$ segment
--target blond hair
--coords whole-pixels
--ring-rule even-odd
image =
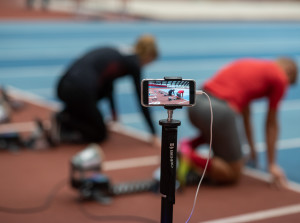
[[[276,59],[277,64],[284,70],[288,77],[289,78],[290,84],[295,84],[297,80],[298,72],[297,64],[296,63],[293,59],[286,57],[281,57]]]
[[[142,60],[150,58],[155,59],[158,57],[158,52],[155,39],[154,36],[153,36],[149,34],[146,34],[139,37],[135,44],[135,52],[139,57]]]

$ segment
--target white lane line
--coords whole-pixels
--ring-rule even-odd
[[[118,170],[122,169],[142,167],[160,165],[160,156],[147,156],[143,157],[124,159],[120,160],[108,161],[104,162],[103,166],[106,171]],[[121,125],[117,123],[113,123],[109,125],[111,130],[119,133],[136,139],[141,141],[148,142],[151,138],[151,134],[145,134],[141,132],[134,129],[128,128]],[[27,132],[35,130],[35,122],[25,122],[23,123],[2,124],[0,127],[0,133],[17,132],[15,131],[22,132]],[[243,174],[262,181],[267,182],[271,182],[271,176],[267,173],[257,170],[252,169],[245,167],[243,171]],[[300,193],[300,184],[290,181],[289,180],[288,185],[289,189],[295,192]],[[300,142],[300,139],[291,139],[291,141],[296,141]],[[299,148],[300,144],[297,144],[298,148]],[[286,147],[283,149],[287,149]],[[291,145],[295,146],[294,144]],[[290,148],[293,149],[294,147]]]
[[[278,208],[269,209],[267,210],[249,213],[248,214],[238,215],[230,217],[213,220],[201,222],[202,223],[237,223],[250,222],[271,218],[284,216],[293,214],[300,213],[300,204],[295,204],[297,205],[291,205]]]
[[[34,122],[24,122],[22,123],[17,123],[1,124],[0,127],[0,133],[10,133],[17,132],[21,133],[26,132],[31,132],[35,129],[35,125]]]
[[[51,102],[44,100],[46,99],[42,97],[32,93],[12,87],[13,86],[8,86],[7,88],[9,95],[19,100],[22,100],[29,103],[39,106],[41,106],[52,111],[57,111],[62,106],[61,103],[57,102]]]
[[[119,123],[111,122],[112,123],[108,123],[109,128],[111,131],[119,133],[136,139],[142,141],[150,143],[151,135],[152,134],[141,131],[135,129],[127,126],[124,126]],[[29,122],[15,123],[1,124],[0,127],[0,133],[14,132],[16,131],[21,132],[25,132],[32,131],[34,128],[34,123],[35,122],[31,121]],[[300,145],[300,138],[294,138],[290,139],[283,139],[278,141],[278,150],[282,150],[299,149]],[[261,152],[265,151],[265,143],[256,143],[257,151]]]
[[[269,183],[271,183],[272,178],[270,174],[259,170],[246,167],[244,167],[243,172],[244,175],[249,176],[256,179]],[[293,191],[299,193],[300,193],[300,184],[290,181],[288,181],[288,188]]]
[[[141,167],[152,166],[159,165],[160,163],[160,156],[145,156],[147,157],[142,157],[134,158],[119,160],[111,161],[107,161],[103,163],[103,168],[105,171],[109,171],[116,170],[132,168]]]
[[[293,138],[291,139],[282,139],[277,142],[277,146],[279,150],[294,149],[298,149],[300,146],[300,138]],[[257,143],[256,144],[257,152],[262,152],[266,151],[266,143],[264,142],[259,142]],[[248,147],[248,145],[245,145],[245,147]]]

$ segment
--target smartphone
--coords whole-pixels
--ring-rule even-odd
[[[146,107],[157,106],[192,106],[195,104],[196,82],[191,79],[143,79],[141,85],[141,101],[142,105]]]

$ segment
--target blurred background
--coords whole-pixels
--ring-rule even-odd
[[[135,18],[144,19],[150,19],[164,21],[170,21],[221,20],[294,20],[299,20],[299,0],[209,0],[10,0],[1,0],[1,17],[8,18],[14,18],[17,12],[27,13],[23,11],[27,9],[36,10],[41,10],[45,13],[46,11],[66,13],[76,16],[90,16],[96,19],[104,18],[115,19]]]
[[[267,58],[271,59],[281,56],[292,56],[300,65],[300,1],[272,0],[243,0],[237,1],[229,0],[48,0],[0,0],[0,84],[13,91],[59,106],[55,90],[57,81],[69,64],[88,50],[101,45],[110,45],[119,46],[132,45],[140,34],[151,33],[157,38],[160,54],[159,59],[144,70],[144,78],[161,78],[165,76],[179,76],[196,80],[198,87],[224,65],[232,60],[243,57]],[[300,103],[300,89],[298,85],[290,89],[283,104],[281,112],[281,129],[279,148],[300,148],[300,121],[299,117]],[[127,127],[145,133],[149,131],[139,111],[139,105],[135,95],[131,79],[126,77],[117,81],[115,88],[117,105],[120,115],[121,123]],[[260,100],[253,105],[255,129],[255,136],[262,151],[264,147],[263,120],[265,108],[264,100]],[[183,122],[179,129],[179,138],[191,136],[195,133],[186,116],[186,109],[176,110],[173,117],[179,119]],[[167,114],[165,110],[160,107],[151,109],[157,124],[159,119],[166,118]],[[287,164],[283,164],[296,168],[298,161],[294,155]],[[108,105],[104,102],[99,104],[109,119]],[[300,183],[299,175],[291,172],[287,176]]]

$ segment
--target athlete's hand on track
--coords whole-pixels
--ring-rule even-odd
[[[288,189],[288,183],[284,172],[278,165],[274,164],[269,166],[269,171],[272,176],[272,181],[271,183],[278,188]]]

